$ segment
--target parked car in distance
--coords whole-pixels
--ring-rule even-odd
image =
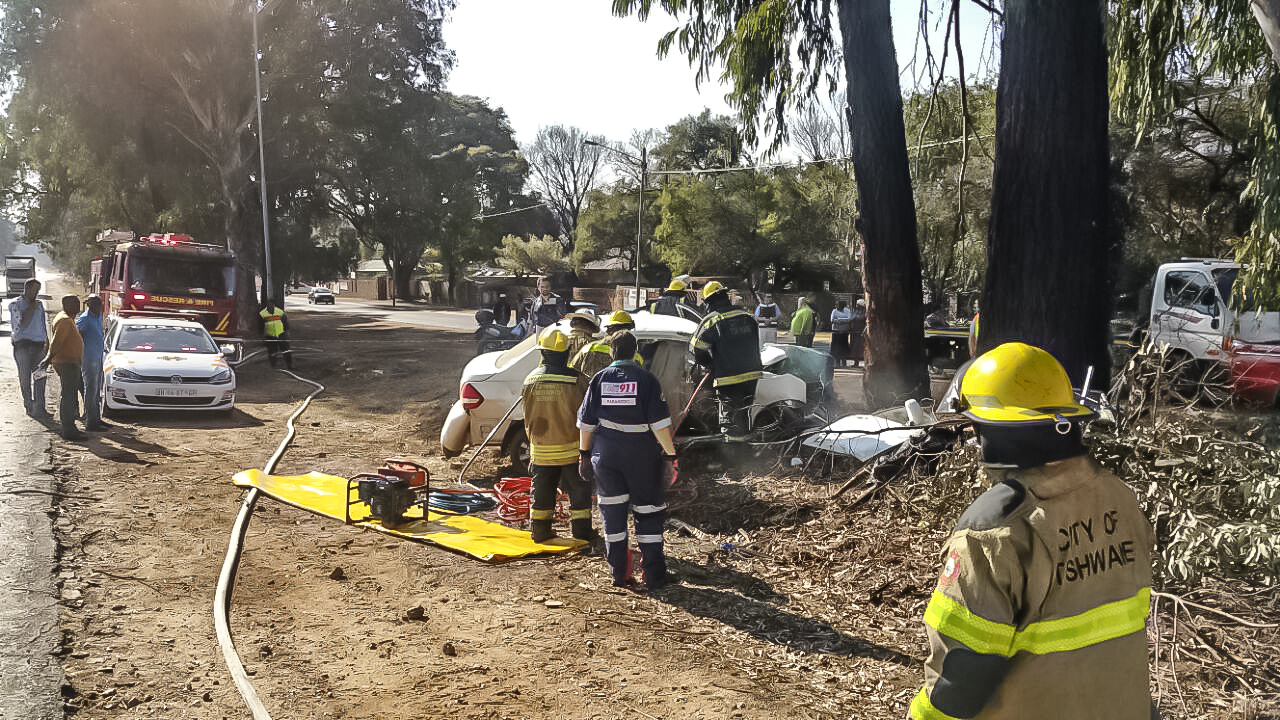
[[[516,407],[504,421],[504,416],[520,396],[524,378],[542,362],[532,334],[508,350],[479,355],[465,366],[459,382],[459,397],[449,412],[441,431],[442,452],[448,457],[459,455],[468,445],[477,446],[498,426],[489,443],[498,445],[517,468],[527,461],[527,440],[523,426],[523,407]],[[632,315],[641,355],[646,358],[646,368],[658,377],[673,415],[682,412],[695,389],[686,379],[686,366],[690,359],[688,343],[697,326],[691,321],[677,317],[639,312]],[[752,412],[753,427],[774,422],[781,416],[803,416],[807,401],[805,381],[793,374],[768,372],[769,366],[785,359],[785,353],[775,353],[765,360],[766,370],[757,387],[756,399]],[[568,321],[562,320],[556,325],[568,333]],[[704,391],[701,397],[710,399],[711,393]]]
[[[327,304],[331,305],[335,304],[335,296],[329,289],[317,286],[311,289],[307,298],[309,304]]]
[[[301,283],[290,285],[285,285],[285,295],[300,294],[311,294],[309,293],[316,288],[313,286]]]
[[[203,326],[193,321],[163,318],[123,317],[112,322],[106,337],[101,407],[104,414],[126,410],[158,409],[163,410],[215,410],[229,412],[235,407],[236,376],[223,355],[234,350],[230,345],[221,349]]]

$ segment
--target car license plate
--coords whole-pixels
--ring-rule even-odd
[[[159,396],[184,397],[194,396],[197,392],[195,388],[160,388],[155,392]]]

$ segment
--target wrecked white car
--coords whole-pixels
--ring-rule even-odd
[[[532,335],[509,350],[480,355],[467,364],[461,375],[458,399],[450,410],[441,431],[441,446],[446,457],[457,456],[468,446],[478,446],[498,426],[488,444],[498,445],[516,467],[525,467],[528,462],[528,445],[523,426],[523,407],[516,407],[525,377],[539,365],[541,358]],[[677,317],[639,312],[632,315],[641,355],[648,359],[646,367],[658,377],[674,419],[678,421],[697,384],[688,380],[691,358],[687,343],[697,327],[693,321]],[[779,372],[779,368],[788,365],[788,353],[766,348],[762,355],[765,372],[758,384],[752,416],[753,429],[761,430],[799,421],[806,416],[813,392],[804,379],[790,372]],[[684,433],[706,431],[714,421],[705,416],[713,394],[708,381],[679,429]],[[561,321],[560,325],[567,334],[569,322]]]

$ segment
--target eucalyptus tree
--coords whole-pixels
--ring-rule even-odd
[[[907,156],[901,97],[891,29],[889,0],[837,0],[838,36],[830,0],[751,0],[734,4],[711,0],[613,0],[614,13],[646,18],[655,6],[682,20],[683,26],[663,37],[657,51],[663,56],[676,46],[697,66],[700,81],[723,65],[723,76],[730,84],[729,101],[739,110],[747,143],[756,141],[758,128],[773,132],[772,148],[779,147],[787,139],[787,110],[813,99],[820,84],[830,90],[836,81],[829,75],[840,65],[847,90],[850,138],[859,212],[858,227],[864,242],[863,268],[868,300],[869,357],[865,387],[872,405],[880,406],[929,393],[923,338],[919,254],[916,242],[916,221]]]
[[[1275,0],[1213,0],[1206,2],[1187,0],[1110,0],[1109,13],[1114,19],[1112,51],[1111,95],[1118,119],[1135,129],[1135,143],[1142,140],[1148,128],[1164,124],[1169,116],[1187,111],[1187,83],[1198,77],[1216,77],[1214,92],[1234,94],[1249,108],[1248,140],[1255,147],[1243,200],[1254,209],[1251,227],[1234,245],[1237,258],[1249,264],[1236,285],[1242,299],[1247,293],[1258,303],[1272,304],[1280,298],[1280,23],[1280,3]]]

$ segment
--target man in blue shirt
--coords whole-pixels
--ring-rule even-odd
[[[32,277],[25,282],[23,294],[9,304],[11,336],[15,361],[18,371],[20,387],[27,415],[44,421],[52,416],[45,408],[46,371],[41,370],[38,377],[33,377],[48,348],[48,330],[45,310],[38,296],[42,283]]]
[[[606,553],[615,586],[635,588],[628,539],[628,514],[634,514],[645,586],[650,590],[662,589],[668,580],[662,537],[666,505],[664,497],[667,477],[674,473],[675,458],[670,415],[658,379],[634,361],[637,343],[634,334],[624,331],[611,337],[611,354],[615,361],[592,378],[578,413],[580,471],[585,479],[594,475],[605,536]]]
[[[100,296],[90,296],[85,303],[85,310],[76,317],[75,324],[81,335],[84,346],[82,365],[85,428],[90,431],[105,431],[109,426],[100,418],[100,399],[103,377],[104,343],[103,304]]]

